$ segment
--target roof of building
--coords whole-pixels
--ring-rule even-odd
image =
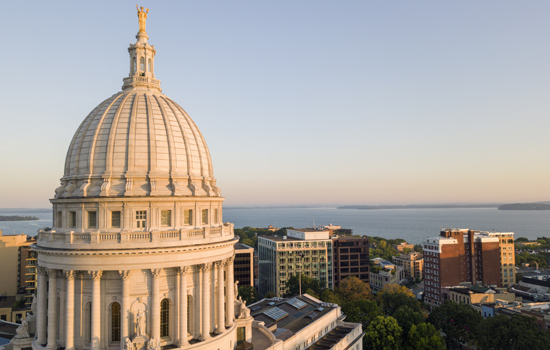
[[[524,276],[521,281],[523,283],[536,285],[546,287],[550,287],[550,280],[543,280],[535,278],[526,277]]]
[[[245,250],[254,249],[254,248],[242,243],[237,243],[234,246],[236,251],[237,250]]]
[[[10,342],[8,341],[13,338],[16,334],[16,330],[20,325],[15,323],[9,322],[4,321],[0,320],[0,346]],[[7,342],[4,341],[7,340]]]
[[[268,236],[262,235],[258,237],[274,241],[280,241],[295,242],[299,242],[318,241],[325,241],[329,240],[329,238],[325,239],[326,238],[314,239],[308,239],[306,240],[292,237],[288,236]]]
[[[305,293],[303,296],[282,299],[278,298],[265,299],[249,306],[254,320],[264,322],[266,327],[270,328],[276,325],[276,329],[273,333],[277,339],[286,340],[305,327],[313,322],[320,317],[326,314],[338,306],[334,304],[329,304],[323,303]]]
[[[12,306],[16,301],[16,296],[10,296],[6,297],[4,296],[0,296],[0,308],[11,308]]]
[[[353,327],[337,326],[328,333],[311,345],[308,349],[315,350],[324,350],[331,349],[354,329]]]

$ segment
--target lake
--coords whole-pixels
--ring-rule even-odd
[[[421,243],[426,237],[438,235],[440,228],[468,228],[478,230],[492,230],[504,232],[515,232],[515,237],[525,237],[532,239],[543,236],[550,236],[550,211],[500,211],[495,208],[431,209],[397,209],[363,210],[353,209],[339,210],[335,208],[274,208],[240,209],[224,208],[223,217],[224,221],[234,223],[237,228],[246,226],[257,227],[266,227],[270,225],[277,227],[291,227],[300,228],[318,226],[330,224],[339,225],[345,228],[352,229],[354,234],[392,238],[402,238],[413,244]],[[12,210],[4,212],[0,208],[0,215],[32,215],[41,218],[36,221],[6,222],[0,222],[0,228],[4,234],[23,233],[34,236],[37,230],[44,227],[52,227],[51,212],[34,212],[28,209],[19,213]]]

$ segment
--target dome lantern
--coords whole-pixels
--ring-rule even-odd
[[[156,51],[153,46],[148,44],[148,36],[145,30],[145,23],[149,9],[144,10],[142,6],[138,11],[139,25],[140,29],[136,35],[137,42],[130,45],[128,49],[130,57],[130,70],[128,78],[124,78],[122,89],[125,91],[138,88],[161,92],[160,81],[154,78],[154,58]]]

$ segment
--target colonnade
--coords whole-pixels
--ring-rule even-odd
[[[205,341],[211,338],[211,333],[223,333],[227,327],[233,326],[235,317],[234,307],[235,291],[233,268],[233,257],[225,260],[195,265],[167,268],[163,270],[175,269],[176,275],[175,291],[170,291],[174,297],[170,312],[174,314],[170,327],[170,337],[175,345],[184,346],[188,344],[188,291],[192,284],[195,291],[193,297],[193,319],[189,321],[196,327],[192,335],[196,340]],[[75,304],[75,280],[88,276],[92,283],[91,298],[91,321],[89,327],[90,350],[100,350],[110,334],[102,334],[102,322],[107,320],[106,315],[102,315],[102,299],[113,296],[102,295],[102,277],[105,271],[98,270],[82,271],[50,269],[38,267],[36,343],[41,345],[46,344],[46,350],[56,350],[60,345],[67,350],[75,350],[75,344],[83,343],[75,340],[75,309],[81,306]],[[123,350],[125,342],[132,334],[131,330],[134,324],[130,324],[131,305],[138,299],[146,301],[149,295],[151,304],[146,306],[149,339],[161,340],[161,311],[160,276],[163,269],[150,269],[151,287],[148,295],[139,295],[131,296],[131,281],[132,270],[120,270],[121,295],[116,298],[121,301],[120,346]],[[80,314],[81,324],[86,324],[85,313]],[[58,292],[58,278],[63,281]],[[84,334],[77,334],[76,337],[84,337]],[[84,302],[81,296],[78,301]],[[58,297],[61,303],[58,307]],[[136,323],[136,314],[133,319]]]

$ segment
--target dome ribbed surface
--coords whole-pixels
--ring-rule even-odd
[[[84,120],[73,137],[67,153],[64,176],[61,180],[61,186],[56,191],[56,198],[100,196],[142,196],[147,195],[220,196],[219,191],[215,184],[210,153],[202,134],[189,116],[178,104],[159,92],[135,89],[118,93],[99,104]]]

